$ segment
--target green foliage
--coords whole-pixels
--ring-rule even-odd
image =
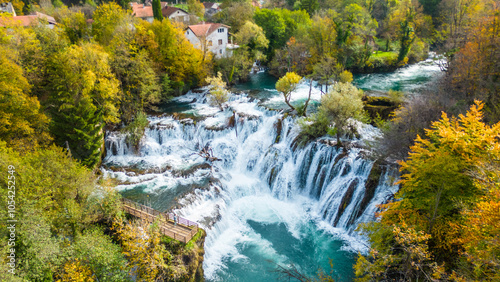
[[[16,249],[19,261],[18,267],[20,268],[23,278],[32,281],[39,281],[50,280],[59,263],[61,251],[57,239],[51,236],[51,226],[42,215],[38,213],[30,206],[23,206],[22,211],[18,214],[22,217],[17,231]]]
[[[229,92],[226,88],[226,83],[222,80],[222,75],[219,71],[217,77],[208,77],[205,81],[209,84],[208,89],[209,87],[209,92],[207,95],[209,101],[211,105],[216,106],[217,106],[222,110],[223,108],[223,104],[228,101],[230,93]]]
[[[205,9],[204,6],[200,1],[196,0],[189,0],[187,1],[188,9],[189,10],[187,10],[190,14],[195,15],[200,18],[204,18],[203,17],[205,13]]]
[[[314,12],[319,9],[319,5],[317,0],[300,0],[300,7],[301,9],[306,11],[309,15],[313,15]]]
[[[254,58],[261,61],[263,56],[259,56],[258,53],[260,51],[264,51],[269,45],[269,41],[266,37],[262,28],[251,21],[247,21],[240,29],[238,33],[235,34],[235,41],[241,46],[246,46],[250,49],[252,53]]]
[[[77,260],[90,269],[92,273],[92,275],[100,281],[113,281],[120,282],[129,280],[127,261],[121,252],[121,248],[117,245],[113,243],[110,237],[105,235],[102,229],[94,227],[93,228],[86,230],[80,235],[77,236],[72,244],[65,250],[66,254],[65,255],[73,260]]]
[[[233,84],[237,82],[246,81],[250,73],[254,60],[251,53],[244,46],[233,51],[233,56],[224,57],[213,60],[214,66],[214,71],[220,72],[225,81],[229,84]]]
[[[51,104],[50,110],[52,119],[51,132],[54,136],[56,144],[60,146],[67,145],[71,150],[72,155],[91,168],[100,162],[100,148],[103,142],[103,136],[102,129],[105,122],[118,122],[119,83],[112,73],[108,63],[108,56],[99,46],[92,44],[85,44],[81,46],[72,46],[62,53],[51,63],[52,71],[50,75],[50,86],[53,92],[49,100]]]
[[[161,7],[161,3],[160,0],[153,0],[152,2],[152,6],[154,18],[155,20],[162,21],[163,19],[162,11]]]
[[[310,140],[313,140],[317,138],[325,135],[329,132],[330,122],[324,112],[320,111],[307,118],[300,119],[298,122],[300,127],[300,133],[299,137],[300,143],[305,143]]]
[[[129,123],[123,130],[127,135],[127,142],[133,146],[133,147],[138,148],[140,141],[144,135],[145,130],[148,125],[149,125],[149,121],[147,119],[147,115],[143,112],[138,112],[132,122]]]
[[[362,90],[358,90],[356,87],[349,83],[345,83],[339,82],[333,86],[329,93],[323,96],[321,100],[321,105],[319,109],[330,121],[335,123],[335,127],[337,130],[337,143],[340,144],[340,136],[350,131],[346,128],[348,125],[348,120],[351,118],[358,119],[362,118],[363,114]]]
[[[270,44],[266,53],[268,54],[268,59],[272,56],[273,50],[280,48],[284,45],[291,35],[286,33],[287,26],[286,22],[277,10],[262,9],[256,11],[254,17],[255,23],[263,29],[264,33]]]
[[[122,98],[120,112],[122,120],[129,123],[139,112],[151,109],[156,109],[154,105],[162,101],[166,100],[166,96],[171,92],[167,87],[165,94],[162,94],[162,90],[155,71],[152,66],[152,62],[149,58],[147,53],[144,49],[138,52],[123,48],[117,48],[110,59],[110,66],[117,79],[120,81],[120,90]]]
[[[231,27],[231,33],[235,34],[239,31],[244,24],[248,21],[252,21],[254,16],[255,8],[250,1],[234,1],[232,2],[228,2],[222,3],[220,7],[222,10],[214,15],[213,18],[216,22],[221,22]]]

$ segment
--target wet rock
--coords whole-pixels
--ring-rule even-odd
[[[352,181],[342,199],[335,219],[334,222],[334,226],[338,226],[337,225],[342,215],[347,207],[350,203],[351,201],[356,187],[359,183],[359,179],[357,178]]]

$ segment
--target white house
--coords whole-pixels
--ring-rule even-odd
[[[210,51],[215,54],[218,58],[226,56],[231,56],[227,49],[233,45],[228,45],[228,34],[229,26],[218,23],[201,23],[203,24],[189,25],[185,33],[186,38],[198,49],[205,51]]]
[[[162,12],[163,17],[168,18],[173,21],[185,22],[186,23],[188,22],[190,17],[189,13],[179,8],[168,6],[168,2],[161,2],[161,6]],[[144,4],[140,4],[136,2],[131,2],[130,4],[132,8],[134,16],[142,19],[152,23],[154,19],[154,15],[150,0],[145,2]]]
[[[182,9],[170,6],[166,6],[162,9],[162,13],[165,18],[169,18],[170,20],[187,23],[189,22],[191,15],[187,12]]]

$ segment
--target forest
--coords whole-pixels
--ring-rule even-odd
[[[227,87],[246,81],[253,67],[263,67],[279,79],[276,85],[301,129],[300,142],[310,142],[324,135],[336,136],[339,147],[343,136],[349,135],[348,119],[353,118],[372,124],[383,132],[383,137],[372,146],[378,158],[397,163],[400,172],[399,191],[390,201],[379,207],[376,221],[359,226],[358,230],[367,237],[371,245],[370,254],[359,254],[354,270],[358,281],[498,281],[500,277],[500,79],[500,5],[496,0],[266,0],[257,8],[248,0],[224,0],[218,13],[202,17],[199,0],[189,0],[184,5],[189,12],[200,16],[199,20],[229,25],[232,39],[239,46],[230,57],[217,58],[209,52],[196,49],[184,36],[185,25],[159,17],[150,23],[134,17],[128,1],[14,0],[13,5],[18,15],[40,12],[54,17],[58,24],[52,30],[43,23],[24,27],[7,13],[0,13],[0,133],[1,201],[0,245],[5,255],[15,246],[16,271],[13,276],[7,255],[0,257],[0,281],[128,281],[188,281],[200,278],[197,265],[185,265],[183,257],[197,258],[201,252],[196,244],[182,244],[160,236],[157,227],[130,221],[121,209],[120,194],[115,190],[113,181],[101,178],[99,169],[104,153],[104,139],[106,130],[120,130],[134,147],[138,145],[148,125],[147,114],[158,113],[160,105],[195,88],[211,85],[211,100],[221,107],[228,100]],[[351,84],[354,74],[392,71],[426,59],[430,50],[439,54],[444,77],[411,97],[392,91],[384,94],[395,109],[391,114],[367,113],[364,93]],[[326,89],[316,110],[308,109],[308,102],[292,105],[289,98],[302,78],[316,81]],[[8,219],[14,217],[7,206],[15,206],[16,231],[13,245],[9,243]],[[318,277],[294,276],[301,281],[327,281],[332,278],[322,272]]]

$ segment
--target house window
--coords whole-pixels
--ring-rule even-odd
[[[213,45],[211,40],[209,41],[208,42],[208,46],[212,46]]]
[[[224,28],[219,28],[218,31],[218,33],[223,33],[224,32]]]
[[[189,35],[189,31],[187,31],[187,35]]]
[[[219,45],[222,45],[223,44],[223,40],[221,39],[219,39],[218,42]]]
[[[222,49],[221,50],[220,48],[219,53],[222,54]]]

